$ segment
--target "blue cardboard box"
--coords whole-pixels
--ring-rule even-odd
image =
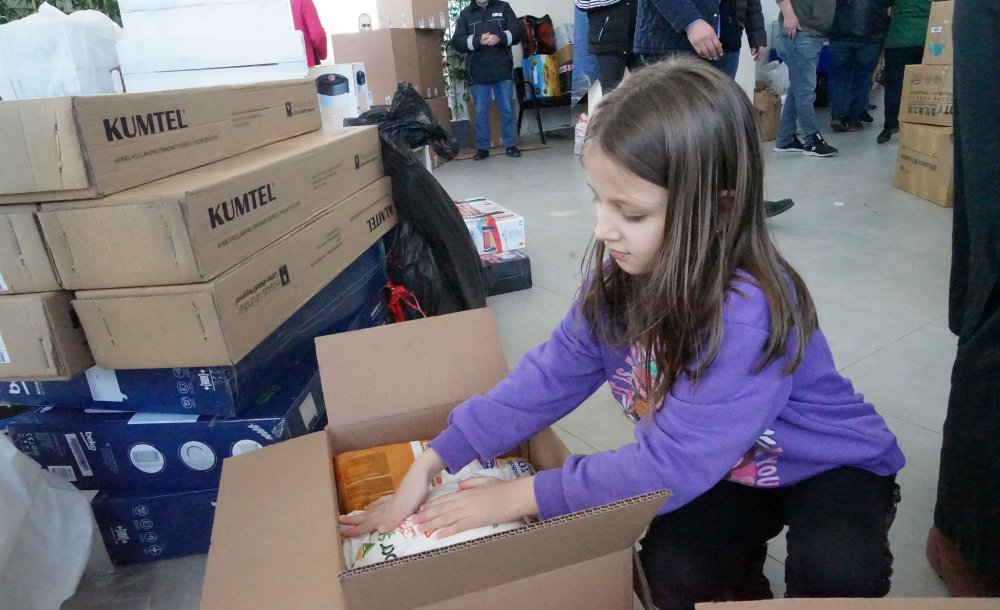
[[[383,290],[387,280],[384,248],[380,240],[366,251],[262,343],[234,366],[172,369],[106,370],[96,366],[68,381],[34,381],[0,382],[0,404],[119,410],[135,412],[188,413],[230,416],[237,414],[262,390],[271,373],[282,368],[280,363],[304,359],[315,361],[313,339],[318,336],[376,326],[382,322],[385,314]]]
[[[17,447],[50,471],[68,480],[81,489],[144,491],[171,491],[206,489],[218,487],[223,459],[251,451],[311,432],[320,424],[325,408],[317,367],[314,361],[301,361],[282,373],[275,375],[246,411],[233,418],[188,414],[158,414],[43,408],[15,417],[8,424],[8,433]]]
[[[208,553],[218,489],[212,489],[158,494],[99,492],[91,504],[100,534],[112,563],[122,565]]]

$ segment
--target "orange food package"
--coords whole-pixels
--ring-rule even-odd
[[[336,483],[342,514],[346,514],[358,510],[364,510],[366,506],[383,496],[393,493],[398,487],[407,471],[419,455],[423,453],[427,446],[427,440],[378,446],[366,449],[346,452],[334,456],[334,468]]]

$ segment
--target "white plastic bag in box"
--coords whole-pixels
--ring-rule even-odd
[[[69,483],[47,471],[16,449],[10,439],[0,433],[0,608],[27,610],[49,610],[57,607],[73,594],[90,556],[93,536],[93,519],[87,497]]]
[[[119,6],[126,37],[132,39],[157,38],[184,38],[208,36],[224,39],[244,37],[252,39],[258,36],[292,31],[294,27],[289,0],[119,0]]]
[[[0,26],[0,98],[11,99],[113,93],[116,76],[111,73],[118,65],[115,43],[121,36],[121,29],[105,15],[97,11],[86,10],[67,15],[44,2],[35,14]]]

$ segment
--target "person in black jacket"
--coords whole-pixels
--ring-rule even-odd
[[[864,122],[870,123],[874,121],[867,111],[869,93],[871,89],[873,76],[889,24],[887,0],[838,0],[834,20],[828,35],[832,64],[832,81],[831,85],[832,117],[831,127],[835,132],[860,131]]]
[[[477,151],[473,159],[482,160],[488,157],[490,145],[489,112],[491,100],[495,98],[500,112],[502,140],[507,156],[520,158],[521,154],[516,145],[516,124],[513,114],[513,60],[510,48],[521,41],[522,33],[517,17],[507,2],[500,0],[473,0],[459,15],[452,38],[452,44],[459,52],[468,54],[467,67],[472,88],[473,103],[476,107],[476,125]]]
[[[619,84],[627,67],[630,72],[641,66],[640,56],[633,52],[633,47],[638,0],[576,0],[576,7],[587,12],[588,20],[588,51],[595,56],[602,93],[607,94]]]

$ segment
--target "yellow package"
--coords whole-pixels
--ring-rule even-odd
[[[364,510],[366,506],[383,496],[394,493],[412,464],[426,449],[428,441],[423,440],[374,447],[366,449],[342,453],[334,457],[334,468],[338,493],[341,505],[342,515],[358,510]]]

